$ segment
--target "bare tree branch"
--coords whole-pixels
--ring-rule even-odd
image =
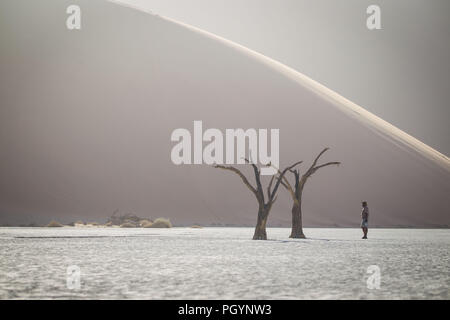
[[[329,150],[328,146],[327,148],[324,148],[318,155],[313,162],[313,163],[309,169],[308,168],[307,172],[313,169],[316,165],[319,158],[328,150]]]
[[[281,183],[281,185],[282,185],[288,190],[289,190],[289,186],[287,185],[286,184],[283,180]]]
[[[277,191],[280,184],[283,179],[284,176],[287,171],[293,168],[299,164],[303,162],[301,161],[299,161],[288,167],[283,170],[277,179],[277,181],[269,199],[269,201],[273,201],[274,196],[275,196]]]
[[[251,165],[254,171],[255,178],[257,186],[257,190],[260,195],[262,198],[263,203],[265,203],[264,194],[260,178],[260,171],[258,167],[253,163],[248,160],[249,159],[243,158],[244,159],[246,163]]]
[[[271,205],[273,205],[277,199],[278,197],[278,195],[276,195],[271,202]]]
[[[291,185],[285,175],[284,175],[282,179],[281,184],[287,190],[288,190],[291,195],[291,196],[295,201],[295,193]],[[277,170],[278,174],[281,175],[281,171],[276,166],[272,165],[270,166]],[[291,169],[289,169],[290,172],[295,172]]]
[[[228,170],[233,172],[237,174],[242,180],[247,187],[254,193],[257,198],[259,198],[257,190],[250,184],[248,180],[242,172],[236,168],[231,166],[215,165],[212,167],[226,170]]]
[[[300,175],[299,170],[295,169],[297,170],[294,170],[295,184],[295,190],[298,190],[300,178]]]
[[[314,167],[315,170],[317,170],[323,167],[331,165],[339,165],[342,163],[340,162],[330,162]]]
[[[271,191],[271,187],[273,183],[273,181],[275,177],[275,175],[272,175],[272,177],[269,183],[267,190],[267,195],[269,199],[270,197]]]

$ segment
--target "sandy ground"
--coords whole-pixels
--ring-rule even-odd
[[[369,240],[361,240],[361,231],[357,229],[306,229],[307,240],[288,239],[289,228],[272,228],[268,230],[270,241],[251,241],[252,228],[195,228],[147,229],[65,228],[0,228],[0,299],[38,298],[77,299],[92,298],[107,299],[111,298],[124,299],[279,299],[402,299],[407,298],[448,299],[450,282],[449,257],[450,231],[446,229],[436,230],[404,229],[370,229]],[[372,265],[378,265],[380,272],[380,289],[367,288],[368,268]],[[73,289],[74,278],[67,278],[67,268],[74,265],[80,267],[80,289]]]

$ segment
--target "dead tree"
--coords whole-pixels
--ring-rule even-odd
[[[254,172],[256,183],[256,188],[252,185],[241,171],[234,167],[230,166],[214,165],[214,168],[217,168],[231,171],[237,174],[250,191],[255,195],[258,203],[258,212],[257,221],[253,238],[253,240],[267,240],[266,226],[267,220],[272,206],[276,200],[277,191],[285,173],[295,167],[298,163],[292,165],[279,172],[278,176],[273,175],[267,188],[267,201],[265,197],[261,181],[261,176],[260,169],[254,164],[245,159],[246,162],[252,166]],[[276,182],[273,188],[271,188],[276,177]]]
[[[282,185],[288,190],[290,194],[293,201],[292,211],[292,228],[290,238],[306,238],[303,232],[302,215],[302,193],[305,185],[309,177],[311,177],[315,172],[321,168],[331,165],[339,165],[341,162],[329,162],[321,165],[317,165],[319,158],[330,148],[326,148],[321,151],[314,161],[310,168],[300,177],[300,173],[298,169],[292,170],[292,168],[288,170],[293,173],[295,180],[295,184],[293,188],[287,178],[283,175]],[[278,170],[280,177],[282,173]]]

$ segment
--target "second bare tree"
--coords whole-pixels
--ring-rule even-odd
[[[300,177],[299,170],[295,169],[296,170],[288,169],[294,175],[295,181],[294,187],[290,184],[287,178],[283,175],[282,177],[283,179],[281,183],[289,192],[293,201],[292,210],[292,227],[291,231],[290,238],[306,238],[303,232],[302,213],[302,195],[304,187],[307,181],[315,172],[321,168],[332,165],[339,165],[341,162],[330,162],[319,165],[317,163],[319,159],[329,148],[326,148],[320,152],[313,162],[310,168]],[[279,171],[279,176],[281,176],[281,172]]]

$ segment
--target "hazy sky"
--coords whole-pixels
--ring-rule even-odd
[[[220,223],[252,226],[255,222],[256,201],[237,176],[203,165],[175,165],[170,158],[173,143],[170,139],[173,129],[186,128],[191,132],[194,120],[202,120],[205,128],[276,128],[280,130],[280,163],[282,167],[299,160],[306,161],[299,169],[303,172],[322,148],[331,147],[321,161],[340,161],[342,165],[317,172],[305,188],[304,221],[306,226],[359,226],[361,199],[369,202],[372,226],[449,226],[450,188],[450,168],[448,159],[435,159],[406,139],[387,130],[378,120],[367,117],[363,112],[325,90],[316,87],[295,72],[289,72],[241,49],[165,19],[104,1],[80,0],[3,0],[0,6],[0,223],[46,223],[53,219],[65,223],[78,220],[103,222],[115,211],[152,218],[167,217],[179,225]],[[269,218],[272,226],[289,226],[291,219],[291,201],[287,192],[281,192]],[[82,30],[70,30],[66,28],[67,7],[75,3],[82,7]],[[330,76],[349,76],[335,69]],[[251,178],[249,165],[241,168]],[[339,42],[349,42],[348,38],[338,37]],[[270,178],[266,176],[262,179],[266,187]]]
[[[277,60],[305,74],[327,86],[445,154],[450,155],[450,127],[448,123],[450,116],[450,107],[447,97],[450,90],[450,20],[448,14],[450,10],[450,0],[392,0],[388,1],[372,0],[348,0],[344,1],[326,0],[177,0],[119,0],[201,28],[241,44]],[[366,8],[371,4],[380,5],[382,30],[369,31],[366,26]]]

